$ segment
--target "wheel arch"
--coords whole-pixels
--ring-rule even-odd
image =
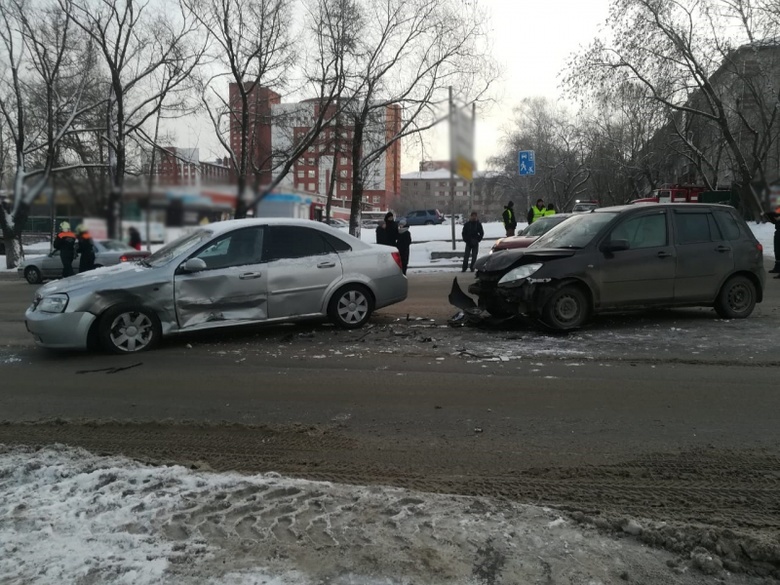
[[[737,276],[743,276],[749,279],[756,289],[756,302],[759,303],[763,301],[763,293],[764,293],[760,278],[756,274],[751,271],[745,270],[741,270],[730,274],[720,283],[720,286],[717,291],[716,299],[720,292],[728,281]]]

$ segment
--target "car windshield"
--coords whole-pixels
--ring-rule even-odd
[[[524,229],[520,234],[522,236],[532,236],[537,237],[546,233],[556,225],[568,218],[564,217],[550,217],[552,218],[537,220]]]
[[[213,235],[213,231],[206,229],[198,229],[192,233],[184,236],[166,245],[143,261],[144,264],[151,266],[160,266],[166,264],[179,255],[189,249],[195,247]]]
[[[530,248],[582,248],[589,244],[602,227],[614,219],[616,213],[608,212],[601,212],[574,216],[556,226],[531,244]]]
[[[120,241],[114,240],[101,240],[97,242],[104,250],[110,251],[127,251],[134,250],[132,247]]]

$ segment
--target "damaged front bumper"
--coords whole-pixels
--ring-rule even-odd
[[[498,278],[494,282],[489,279],[481,279],[469,285],[467,290],[469,294],[477,297],[476,303],[472,297],[463,292],[455,277],[449,297],[450,303],[461,310],[472,318],[484,318],[490,316],[499,318],[516,317],[539,317],[540,312],[553,288],[548,285],[551,279],[535,279],[529,278],[510,285],[498,285]]]

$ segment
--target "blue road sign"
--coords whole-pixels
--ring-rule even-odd
[[[519,167],[519,173],[521,176],[528,175],[535,175],[535,153],[532,149],[527,151],[519,151],[518,163]]]

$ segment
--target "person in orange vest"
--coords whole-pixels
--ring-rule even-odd
[[[77,243],[77,249],[80,256],[79,263],[79,273],[85,272],[95,268],[95,247],[90,234],[83,224],[76,227]]]
[[[765,215],[769,221],[775,225],[775,229],[773,242],[775,261],[774,268],[768,272],[777,274],[774,278],[780,279],[780,206],[773,211],[765,213]]]
[[[72,232],[69,222],[63,221],[60,225],[60,231],[57,235],[53,243],[53,247],[60,252],[60,257],[63,267],[63,278],[71,276],[74,274],[72,263],[74,259],[76,242],[76,234]]]

